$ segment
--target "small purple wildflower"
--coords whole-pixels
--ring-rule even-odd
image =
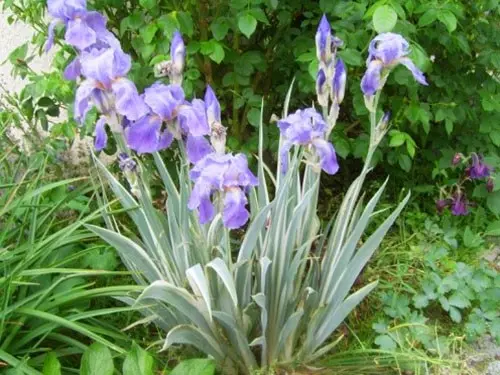
[[[280,151],[283,172],[285,173],[287,169],[288,153],[293,145],[299,145],[312,147],[317,155],[319,156],[321,168],[327,173],[333,175],[338,171],[339,167],[333,145],[324,139],[327,130],[327,126],[322,117],[317,111],[312,108],[308,108],[303,110],[299,110],[278,122],[278,126],[280,130],[281,134],[284,138],[284,142]]]
[[[438,213],[438,214],[442,214],[445,208],[449,206],[450,206],[451,203],[450,200],[446,199],[440,199],[436,201],[436,209]]]
[[[453,197],[451,203],[451,211],[454,216],[464,216],[468,215],[469,212],[468,207],[470,206],[470,202],[468,202],[464,193],[460,192],[456,192]]]
[[[423,85],[428,85],[424,75],[415,65],[410,58],[407,57],[410,52],[410,48],[409,44],[401,35],[393,33],[382,33],[372,40],[369,47],[369,55],[367,61],[367,70],[361,81],[361,86],[363,93],[367,96],[372,96],[380,89],[383,84],[382,80],[382,73],[384,69],[390,69],[399,64],[405,65],[411,72],[417,81]]]
[[[470,167],[467,168],[467,173],[470,179],[480,179],[484,178],[489,177],[493,169],[489,166],[483,162],[483,158],[474,153],[470,156],[472,161]]]
[[[244,225],[248,220],[250,215],[246,208],[247,202],[245,191],[249,187],[258,185],[258,180],[249,169],[246,157],[242,154],[233,155],[229,154],[225,154],[211,153],[200,160],[195,164],[190,173],[190,177],[194,183],[193,189],[188,204],[188,208],[192,210],[198,209],[200,217],[200,223],[204,224],[210,221],[215,214],[216,209],[212,201],[213,196],[217,193],[219,197],[219,203],[222,203],[222,216],[224,225],[230,229],[235,229]]]

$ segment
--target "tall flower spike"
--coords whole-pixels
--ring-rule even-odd
[[[331,59],[332,53],[332,38],[331,27],[329,22],[325,14],[323,14],[318,27],[315,38],[316,46],[317,57],[320,62],[327,63]]]
[[[406,66],[411,72],[417,81],[423,85],[428,85],[424,75],[415,65],[410,58],[407,57],[410,52],[409,44],[401,35],[393,33],[382,33],[372,40],[369,47],[369,56],[367,60],[367,70],[361,81],[361,86],[363,93],[367,96],[371,96],[381,89],[388,74],[383,74],[399,64]]]

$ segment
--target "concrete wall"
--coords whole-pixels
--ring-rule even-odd
[[[9,25],[8,21],[7,21],[9,14],[0,11],[0,65],[0,83],[10,91],[19,91],[23,86],[22,80],[13,78],[10,74],[12,67],[9,62],[4,63],[11,51],[24,43],[30,41],[35,31],[30,26],[20,22]],[[52,59],[54,51],[36,58],[30,65],[35,71],[50,71],[50,63]]]

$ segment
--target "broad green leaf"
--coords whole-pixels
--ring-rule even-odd
[[[216,367],[215,362],[211,359],[190,359],[180,362],[170,373],[170,375],[214,375]]]
[[[156,5],[157,1],[155,0],[139,0],[139,4],[146,9],[151,9]]]
[[[471,228],[468,225],[465,229],[463,237],[465,247],[470,248],[476,248],[480,246],[483,242],[483,241],[480,235],[476,233],[472,232]]]
[[[489,134],[489,136],[494,145],[500,147],[500,130],[492,130]]]
[[[470,302],[468,298],[463,294],[459,292],[455,292],[454,294],[450,296],[448,300],[450,305],[461,309],[470,306]]]
[[[405,133],[397,132],[395,132],[390,135],[391,136],[389,146],[392,147],[398,147],[404,144],[406,140],[406,136]]]
[[[154,360],[152,356],[138,345],[134,341],[131,351],[127,355],[124,361],[123,366],[123,375],[154,375]]]
[[[218,41],[224,39],[227,34],[229,30],[229,26],[228,22],[224,19],[223,18],[219,18],[217,19],[211,23],[210,28],[212,32],[214,38]]]
[[[82,357],[81,365],[80,370],[80,375],[113,375],[114,369],[114,365],[112,356],[110,350],[106,346],[98,342],[91,345],[84,353]]]
[[[496,221],[490,223],[487,228],[485,234],[485,235],[490,236],[500,236],[500,220],[496,220]]]
[[[375,342],[375,344],[379,346],[382,350],[390,351],[394,351],[397,347],[397,343],[392,339],[390,335],[384,334],[386,335],[381,335],[376,337]]]
[[[462,316],[460,312],[456,307],[450,306],[449,315],[450,313],[450,318],[456,323],[460,323],[462,320]]]
[[[364,63],[363,58],[360,51],[357,50],[352,48],[346,48],[344,49],[339,51],[338,53],[341,58],[342,58],[346,65],[357,66],[362,66]]]
[[[500,215],[500,190],[499,190],[488,194],[487,199],[487,206],[490,210],[492,212],[496,215]]]
[[[428,10],[420,17],[418,24],[418,26],[423,27],[428,25],[434,22],[437,18],[437,10],[433,8],[432,8]]]
[[[389,32],[393,29],[397,22],[397,14],[391,6],[387,5],[384,5],[377,8],[373,15],[373,21],[374,29],[379,33]]]
[[[61,375],[61,365],[58,359],[56,354],[53,352],[49,352],[46,356],[44,362],[43,371],[43,375]]]
[[[260,123],[260,110],[256,108],[251,108],[249,112],[247,114],[247,118],[250,124],[255,127],[258,127]]]
[[[256,19],[252,14],[248,13],[244,13],[238,17],[238,26],[241,32],[248,38],[250,38],[253,33],[255,32],[257,24],[257,20]]]
[[[429,302],[429,301],[426,295],[420,294],[413,296],[413,302],[415,307],[418,308],[422,308],[427,306]]]
[[[181,33],[189,36],[190,38],[193,34],[194,30],[193,20],[191,14],[188,12],[180,11],[176,13],[178,21],[180,25],[180,31]]]
[[[156,23],[149,23],[148,25],[140,29],[140,34],[144,42],[147,44],[151,43],[158,29],[158,27]]]
[[[457,19],[455,15],[450,11],[445,9],[441,9],[437,15],[437,19],[443,23],[446,27],[447,28],[449,33],[451,33],[456,29],[457,25]]]
[[[412,162],[411,158],[407,155],[403,154],[400,154],[398,158],[398,162],[400,167],[405,171],[408,172],[410,171],[412,166]]]
[[[225,56],[224,48],[223,48],[222,44],[217,41],[213,38],[212,40],[204,42],[201,43],[201,47],[200,52],[205,55],[208,55],[211,59],[217,63],[221,63]]]

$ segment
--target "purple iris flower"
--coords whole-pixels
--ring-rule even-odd
[[[79,122],[83,122],[88,111],[94,104],[102,114],[107,115],[115,111],[119,114],[125,116],[132,121],[139,119],[148,112],[148,108],[140,97],[134,84],[123,76],[127,74],[131,64],[130,57],[121,51],[110,48],[102,50],[93,49],[88,52],[83,52],[79,60],[81,65],[81,72],[87,79],[81,83],[76,92],[75,113],[75,117]]]
[[[190,178],[195,182],[188,203],[188,208],[192,210],[198,209],[200,217],[200,223],[204,224],[210,221],[214,217],[216,209],[212,202],[212,198],[217,192],[219,202],[222,206],[222,216],[224,225],[228,228],[235,229],[244,225],[248,220],[250,215],[246,207],[248,201],[245,194],[245,190],[250,187],[258,185],[258,180],[249,169],[246,157],[242,154],[233,155],[229,154],[211,153],[196,163],[190,173]]]
[[[472,179],[480,179],[485,178],[490,176],[492,169],[491,167],[484,163],[482,157],[478,156],[478,155],[474,153],[471,155],[472,161],[471,165],[468,169],[467,167],[467,172],[468,176]]]
[[[380,89],[383,84],[381,80],[383,70],[392,68],[399,64],[405,65],[411,72],[417,81],[423,85],[428,85],[424,75],[415,65],[410,58],[407,57],[410,52],[410,48],[409,44],[401,35],[393,33],[382,33],[372,40],[369,47],[369,56],[367,60],[367,70],[361,81],[361,88],[365,95],[370,96],[374,95],[376,91]]]
[[[338,171],[339,167],[333,145],[324,139],[327,130],[327,126],[322,117],[317,111],[312,108],[308,108],[303,110],[299,110],[282,120],[278,121],[278,126],[280,129],[281,134],[284,138],[284,142],[280,151],[283,172],[286,172],[287,168],[288,152],[293,145],[311,146],[319,157],[321,168],[327,173],[333,175]]]
[[[100,13],[93,11],[86,11],[86,0],[48,0],[47,4],[49,13],[54,19],[49,26],[49,35],[46,46],[47,51],[53,46],[55,30],[56,25],[63,22],[66,26],[65,41],[80,50],[84,50],[97,42],[101,33],[109,33],[106,29],[106,19]]]
[[[85,120],[86,114],[94,105],[102,115],[96,126],[96,148],[101,149],[105,147],[107,139],[104,127],[107,123],[115,131],[122,131],[117,115],[125,116],[128,120],[133,121],[140,119],[148,113],[149,109],[139,95],[133,82],[123,77],[129,71],[131,63],[130,57],[121,51],[111,48],[105,49],[93,49],[83,52],[78,60],[81,72],[86,79],[81,83],[76,92],[74,115],[77,121],[81,123]]]
[[[461,193],[462,192],[458,192],[454,194],[454,195],[451,202],[451,211],[454,216],[465,216],[469,214],[468,208],[470,204],[467,200],[465,194]]]
[[[140,153],[152,153],[169,147],[173,140],[174,135],[168,127],[163,127],[164,121],[168,124],[173,122],[177,116],[180,106],[184,103],[185,99],[184,92],[180,86],[176,85],[165,85],[160,83],[156,83],[146,89],[143,98],[149,109],[147,114],[130,125],[126,131],[127,135],[127,141],[130,148]]]

